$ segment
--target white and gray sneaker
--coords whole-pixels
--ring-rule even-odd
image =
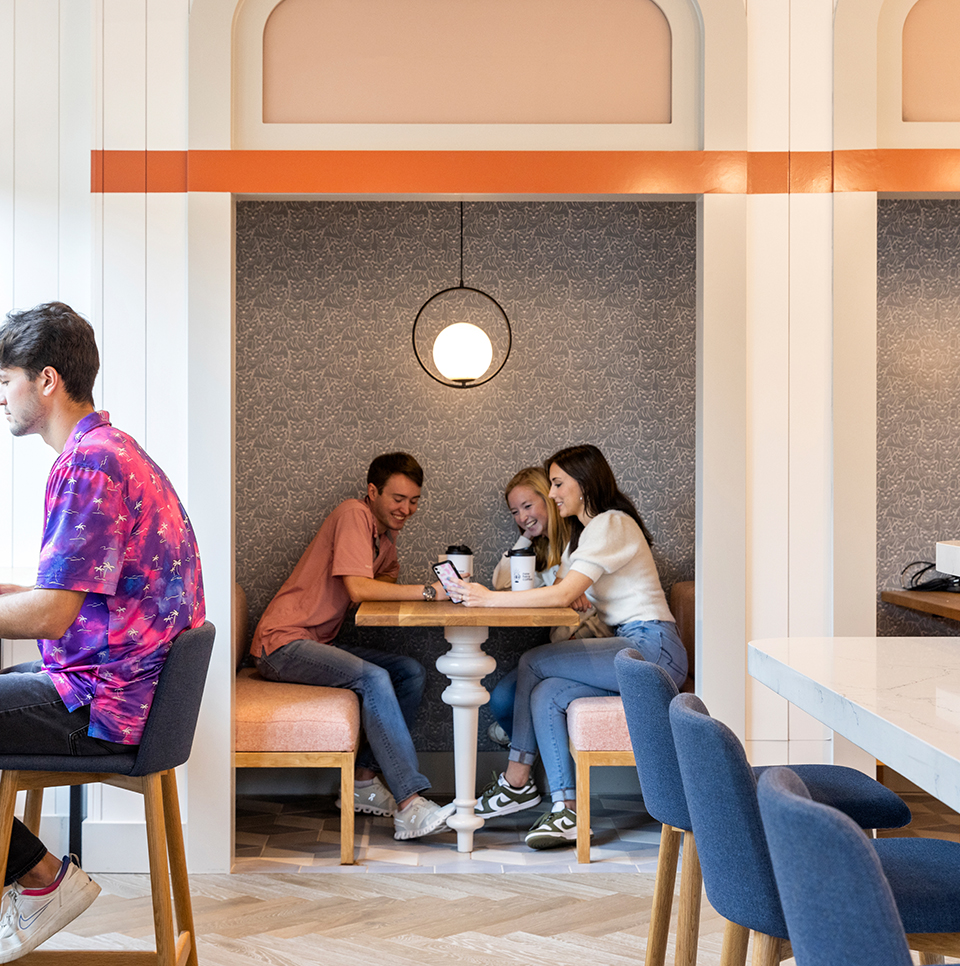
[[[507,783],[502,773],[483,790],[475,806],[475,813],[484,818],[506,815],[533,807],[540,803],[541,797],[534,783],[530,780],[523,788],[515,788]]]
[[[45,889],[25,889],[15,882],[3,894],[0,918],[0,963],[7,963],[25,955],[62,929],[89,907],[102,890],[70,857],[65,857],[59,874],[55,882]]]
[[[370,814],[378,816],[392,816],[397,812],[397,806],[394,797],[388,789],[379,778],[375,776],[370,784],[360,787],[355,784],[354,789],[354,809],[356,813]],[[339,796],[336,802],[336,808],[342,808],[342,803]]]
[[[403,809],[394,813],[395,840],[409,840],[446,830],[446,821],[455,811],[455,804],[441,806],[418,795]]]
[[[555,802],[551,811],[540,817],[525,837],[525,843],[531,848],[541,850],[575,843],[577,837],[576,820],[576,813],[565,806],[564,802]]]

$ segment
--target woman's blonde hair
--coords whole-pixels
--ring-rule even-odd
[[[555,503],[549,496],[550,487],[546,473],[542,467],[526,467],[515,474],[504,489],[504,498],[508,501],[511,491],[519,486],[528,486],[543,498],[547,508],[547,532],[535,538],[532,542],[536,555],[536,570],[541,572],[560,563],[562,553],[570,537],[570,529],[568,523],[560,516]]]

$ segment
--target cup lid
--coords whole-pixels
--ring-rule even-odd
[[[529,547],[523,548],[515,548],[508,551],[506,555],[509,557],[520,556],[536,556],[535,548]]]
[[[455,546],[448,546],[446,550],[446,554],[463,555],[472,555],[471,549],[465,545],[459,545]]]

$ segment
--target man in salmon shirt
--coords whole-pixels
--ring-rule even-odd
[[[423,694],[425,672],[421,664],[411,657],[336,641],[349,607],[365,600],[432,600],[445,598],[441,585],[398,584],[397,535],[418,507],[424,473],[416,460],[405,452],[379,455],[368,468],[366,498],[344,500],[326,519],[292,573],[269,604],[258,625],[251,648],[259,673],[268,680],[350,689],[359,695],[366,742],[357,759],[354,810],[375,815],[393,816],[396,840],[412,839],[443,830],[454,806],[442,807],[418,794],[430,787],[428,779],[420,772],[410,730]]]
[[[13,436],[38,435],[58,453],[48,476],[44,506],[44,524],[37,580],[32,588],[0,584],[0,638],[37,639],[41,659],[0,671],[0,754],[108,755],[127,752],[139,743],[162,666],[173,640],[181,631],[204,623],[205,612],[199,554],[190,523],[166,475],[129,435],[111,426],[108,413],[93,408],[93,387],[100,363],[92,326],[66,304],[55,302],[9,314],[0,329],[0,401]],[[21,957],[68,924],[94,901],[100,889],[69,857],[58,859],[15,819],[0,911],[0,964]]]

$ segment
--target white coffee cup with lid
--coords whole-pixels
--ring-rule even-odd
[[[535,580],[536,566],[536,557],[535,550],[531,547],[515,548],[507,552],[510,563],[511,573],[511,590],[516,591],[533,589]]]

